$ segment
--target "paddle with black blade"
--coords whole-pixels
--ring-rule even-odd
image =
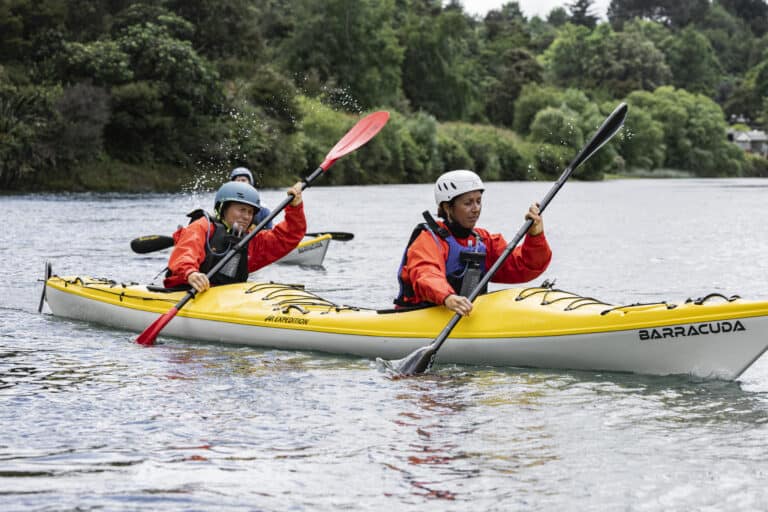
[[[135,253],[142,254],[150,253],[172,247],[174,246],[174,241],[171,236],[159,235],[147,235],[145,236],[137,237],[130,242],[130,247]]]
[[[343,232],[322,231],[318,232],[305,233],[305,236],[312,237],[317,237],[322,236],[327,234],[331,236],[331,240],[345,242],[352,240],[354,237],[354,233]]]
[[[146,235],[134,239],[130,242],[130,246],[133,251],[138,254],[144,254],[158,251],[169,248],[174,246],[174,241],[171,236],[159,235]],[[327,234],[331,235],[331,240],[345,242],[353,239],[355,234],[344,232],[328,232],[309,232],[304,235],[308,237],[317,237]]]
[[[591,139],[582,149],[576,157],[566,168],[550,190],[539,204],[539,211],[542,213],[576,168],[590,157],[613,137],[623,124],[627,114],[628,108],[625,103],[621,103],[606,119]],[[461,318],[460,314],[456,313],[434,341],[428,345],[417,349],[403,359],[393,361],[377,360],[380,364],[402,376],[406,376],[424,373],[431,368],[437,353]],[[514,238],[506,247],[504,251],[467,297],[470,301],[474,301],[506,259],[522,239],[533,224],[533,220],[527,219]]]
[[[333,147],[319,167],[309,176],[302,181],[302,191],[308,187],[340,158],[357,149],[373,138],[384,126],[389,118],[389,112],[380,111],[371,114],[362,119]],[[161,316],[143,331],[136,339],[137,343],[144,345],[152,345],[160,332],[196,294],[194,287],[173,307],[166,313]],[[209,279],[219,271],[237,253],[280,212],[293,200],[293,196],[289,195],[266,217],[249,233],[228,252],[206,275]]]

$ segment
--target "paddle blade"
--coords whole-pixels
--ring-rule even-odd
[[[50,262],[46,260],[45,265],[44,278],[43,283],[43,287],[39,303],[38,312],[41,313],[43,309],[46,298],[46,291],[47,283],[50,278],[52,274],[52,267]]]
[[[153,345],[156,338],[160,332],[178,312],[178,307],[174,307],[166,313],[161,316],[149,326],[136,338],[136,342],[147,347]]]
[[[131,248],[135,253],[142,254],[148,253],[168,248],[174,246],[174,241],[172,237],[159,235],[148,235],[139,237],[132,240],[130,244]]]
[[[319,166],[325,171],[338,159],[362,146],[374,137],[385,125],[389,118],[389,112],[383,111],[379,111],[368,115],[356,123],[347,133],[330,151],[327,155],[325,161]]]
[[[628,113],[628,105],[622,101],[597,130],[591,139],[577,156],[571,164],[570,167],[574,169],[587,160],[613,137],[618,131],[622,127]]]
[[[419,348],[404,358],[398,360],[388,361],[377,357],[377,363],[392,372],[399,376],[410,376],[424,373],[430,369],[432,365],[432,361],[436,353],[433,343]]]
[[[352,240],[354,237],[354,233],[342,232],[320,231],[320,232],[305,233],[305,236],[312,237],[316,237],[327,234],[331,235],[331,239],[335,241],[340,241],[344,242]]]

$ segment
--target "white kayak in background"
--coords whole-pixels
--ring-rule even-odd
[[[312,266],[320,266],[323,262],[332,238],[332,234],[323,234],[316,237],[303,240],[298,246],[285,256],[275,263],[284,264]]]

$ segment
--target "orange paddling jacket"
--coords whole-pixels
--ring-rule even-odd
[[[444,238],[434,235],[429,229],[424,229],[407,249],[405,259],[399,276],[401,283],[401,296],[394,301],[399,306],[417,305],[427,303],[442,304],[449,295],[459,293],[448,283],[446,263],[449,255],[449,243]],[[522,244],[516,247],[494,275],[491,282],[508,283],[518,283],[530,281],[543,273],[550,263],[552,254],[545,235],[542,233],[536,236],[526,235]],[[492,234],[481,228],[474,228],[474,232],[479,236],[486,249],[485,269],[489,269],[503,253],[508,243],[501,234]],[[461,246],[468,247],[470,240],[474,240],[473,235],[466,238],[454,238]],[[444,222],[437,221],[440,227],[449,230]]]
[[[306,231],[306,221],[302,203],[297,206],[286,205],[285,211],[285,219],[272,229],[259,231],[250,241],[247,247],[247,272],[253,272],[283,257],[296,247],[302,239]],[[170,256],[167,276],[164,281],[164,287],[171,288],[186,285],[190,273],[199,271],[207,255],[208,242],[214,235],[215,225],[204,215],[187,226],[181,228],[174,233],[175,246]]]

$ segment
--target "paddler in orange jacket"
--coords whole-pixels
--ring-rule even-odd
[[[209,280],[206,275],[230,249],[236,245],[245,233],[253,229],[253,220],[259,208],[259,194],[250,184],[234,181],[223,184],[215,195],[214,206],[215,216],[207,214],[174,233],[175,246],[170,256],[167,273],[164,282],[165,287],[172,288],[189,284],[199,292],[207,290],[211,285],[227,284],[246,281],[249,273],[265,266],[283,257],[296,247],[306,233],[306,221],[303,208],[301,181],[287,191],[293,198],[285,210],[285,219],[270,230],[263,230],[256,234],[242,251],[234,256]]]
[[[417,226],[412,235],[398,272],[400,291],[394,302],[399,307],[433,304],[441,304],[464,317],[472,311],[472,304],[467,298],[474,286],[505,250],[507,243],[502,234],[491,234],[487,230],[476,227],[482,208],[483,183],[476,173],[466,170],[457,170],[445,173],[438,178],[435,185],[435,198],[438,208],[438,216],[445,220],[438,223],[425,211],[427,223]],[[524,217],[534,220],[522,244],[516,247],[492,278],[493,282],[514,283],[530,281],[545,271],[549,264],[552,254],[543,230],[543,223],[537,204],[532,204]]]

